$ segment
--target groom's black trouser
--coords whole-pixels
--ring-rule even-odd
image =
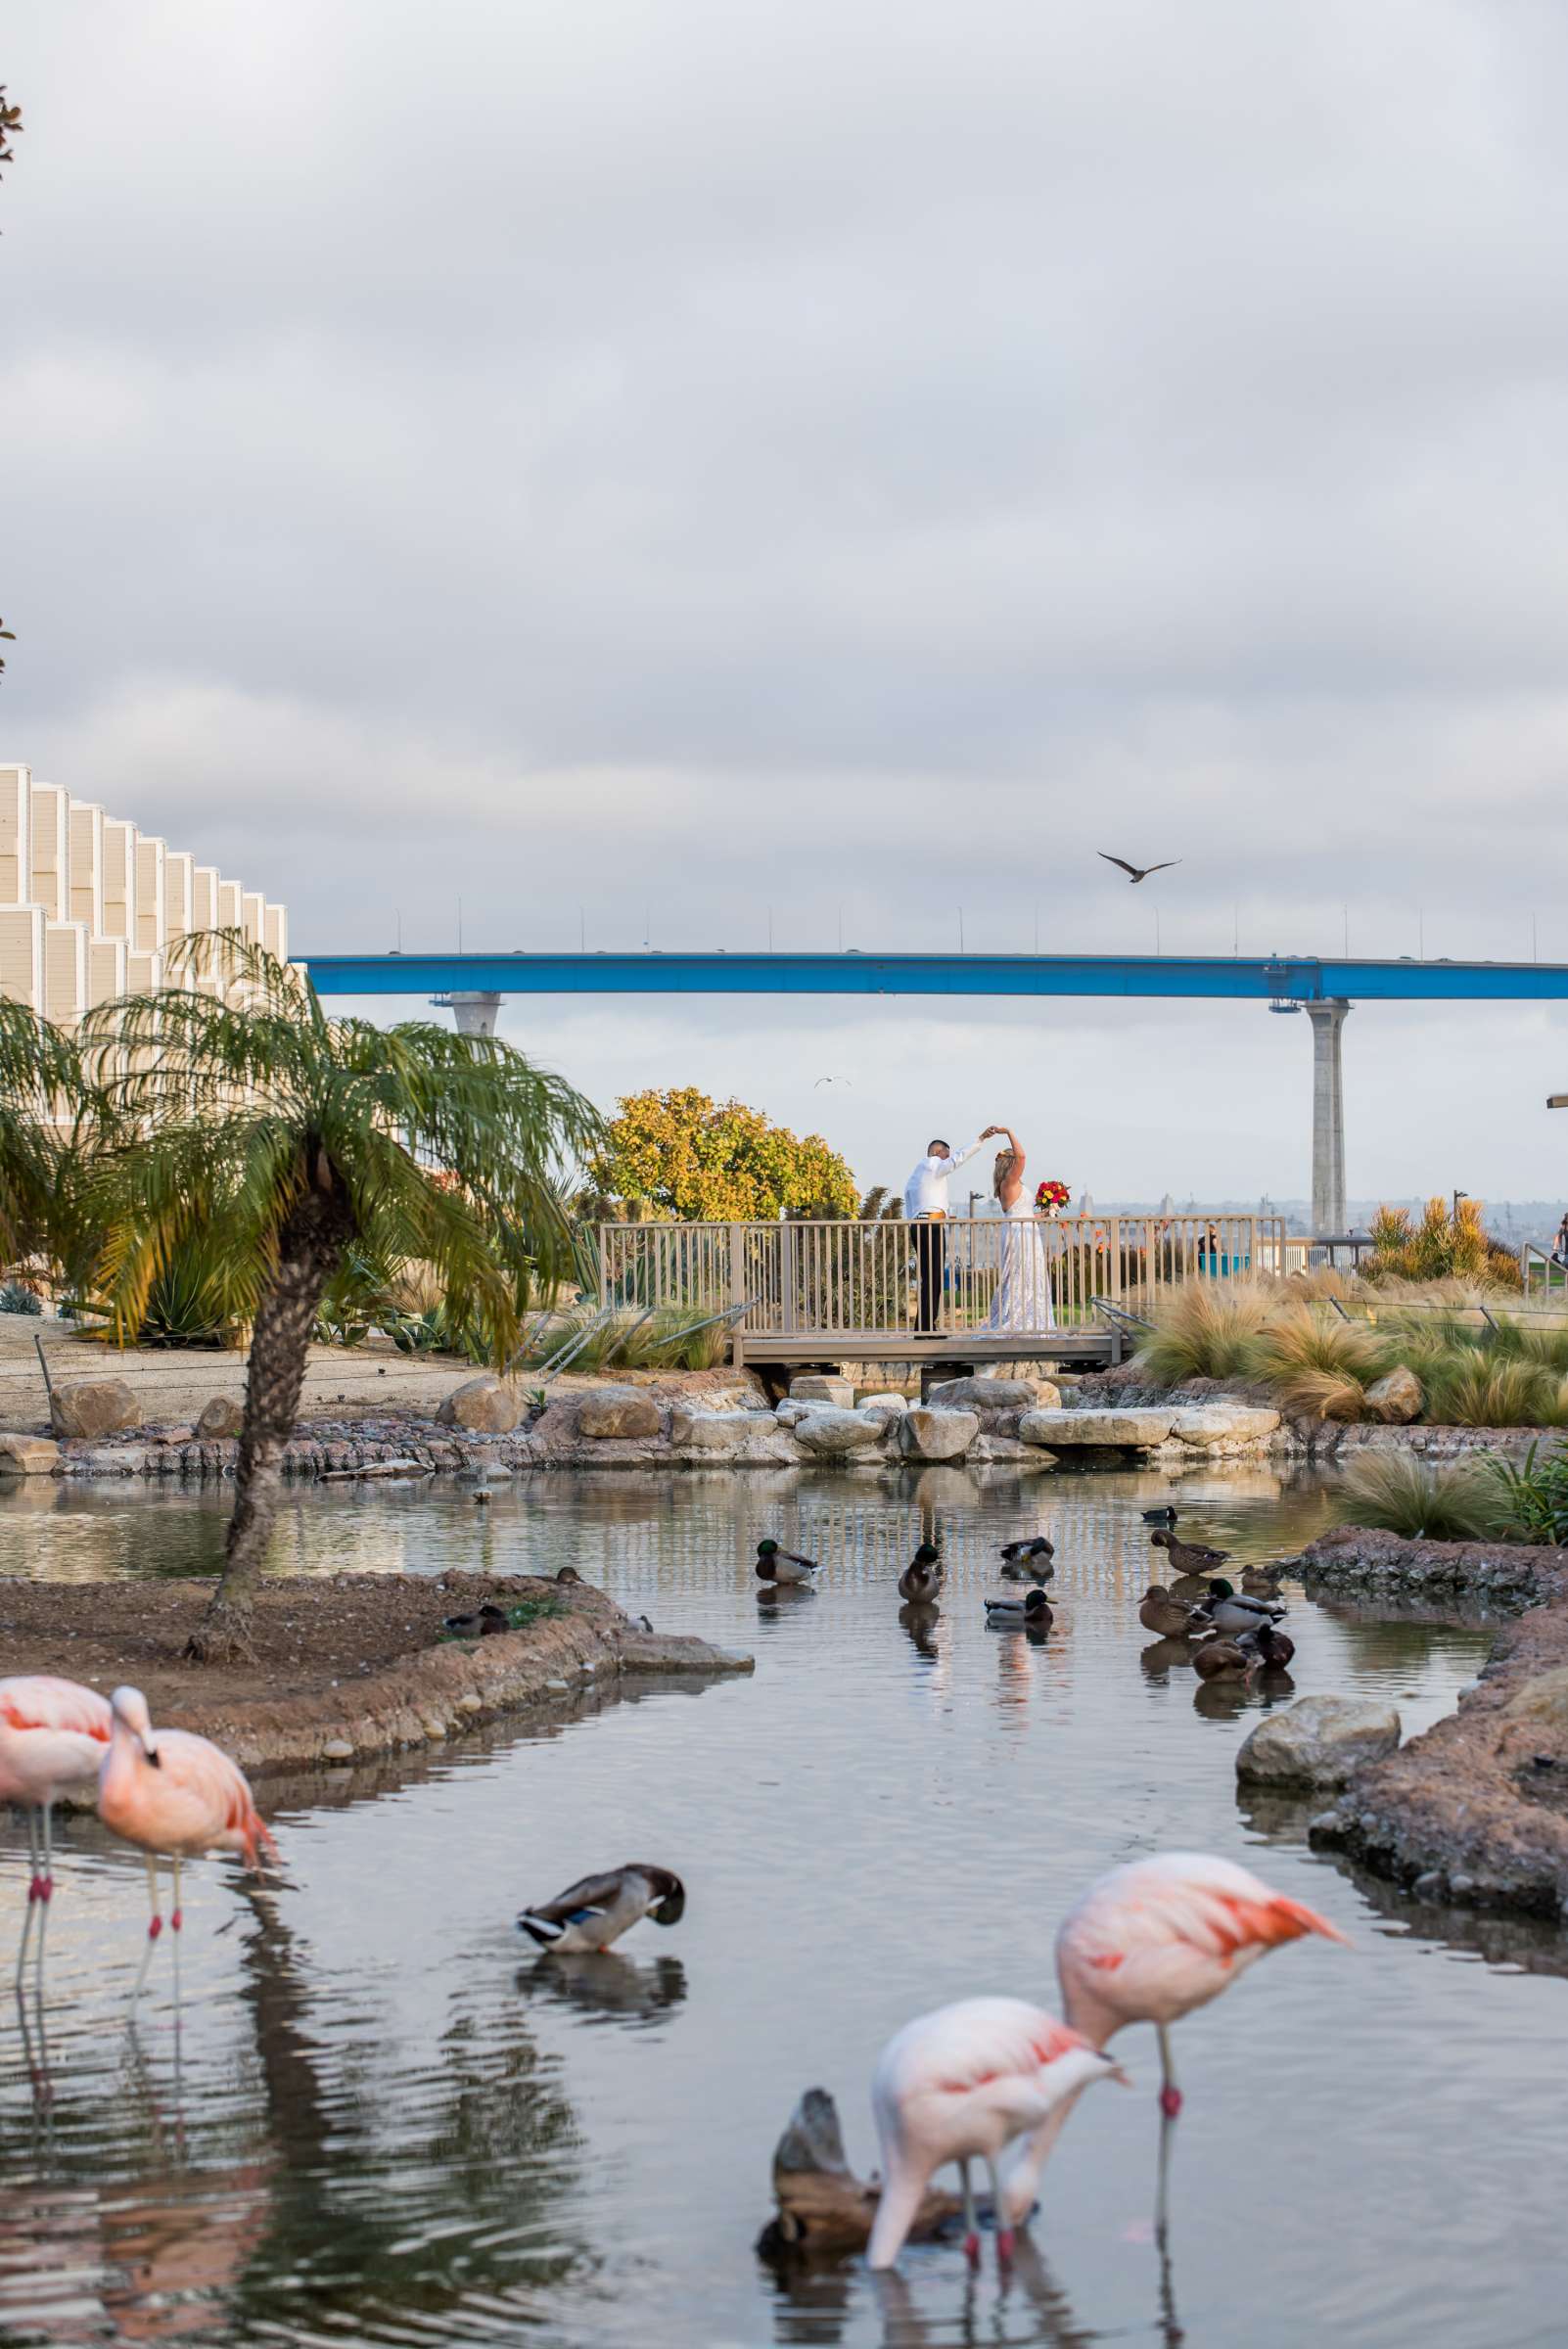
[[[918,1289],[917,1333],[934,1333],[941,1325],[946,1258],[945,1226],[943,1221],[921,1220],[914,1224]]]

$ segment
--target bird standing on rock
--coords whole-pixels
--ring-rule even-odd
[[[41,1994],[48,1904],[52,1897],[52,1810],[62,1795],[93,1785],[108,1749],[112,1727],[112,1705],[98,1692],[70,1680],[50,1676],[15,1676],[0,1680],[0,1800],[26,1808],[30,1865],[27,1900],[17,1962],[16,1983],[20,1994],[35,1912],[38,1916],[37,1967]]]
[[[1230,1553],[1184,1542],[1169,1531],[1157,1530],[1150,1535],[1151,1544],[1166,1551],[1176,1574],[1181,1575],[1205,1574],[1228,1560]]]
[[[146,1947],[131,2001],[139,1998],[161,1928],[157,1862],[162,1856],[172,1862],[173,1903],[169,1922],[174,1935],[182,1930],[181,1862],[215,1849],[240,1853],[253,1870],[259,1870],[263,1855],[276,1861],[276,1845],[255,1808],[248,1781],[236,1764],[208,1738],[175,1728],[154,1732],[146,1697],[139,1689],[125,1684],[114,1690],[111,1740],[98,1776],[98,1812],[107,1826],[145,1853],[152,1911]]]
[[[645,1915],[661,1926],[674,1926],[684,1912],[685,1891],[680,1878],[669,1870],[644,1864],[627,1864],[617,1869],[577,1880],[557,1898],[520,1913],[517,1926],[542,1948],[561,1955],[605,1952]]]
[[[933,2174],[950,2160],[959,2165],[964,2205],[966,2257],[977,2266],[981,2248],[968,2165],[983,2159],[991,2175],[1000,2262],[1011,2260],[1015,2240],[1009,2218],[1018,2208],[1003,2193],[998,2164],[1008,2145],[1042,2123],[1096,2079],[1127,2079],[1120,2066],[1045,2010],[1013,1998],[988,1997],[961,2001],[909,2021],[885,2047],[874,2069],[872,2098],[883,2157],[883,2183],[867,2253],[872,2270],[894,2266]]]
[[[788,1586],[806,1586],[819,1570],[817,1562],[784,1550],[776,1541],[769,1538],[758,1542],[756,1575],[765,1582]]]

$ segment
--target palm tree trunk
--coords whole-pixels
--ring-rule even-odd
[[[216,1592],[186,1647],[188,1659],[199,1662],[253,1661],[252,1619],[254,1600],[282,1495],[284,1451],[293,1431],[313,1330],[325,1288],[339,1266],[354,1224],[348,1197],[334,1169],[325,1168],[323,1181],[300,1199],[280,1227],[277,1269],[257,1311],[249,1359],[245,1415],[239,1443],[235,1504],[227,1533],[224,1569]]]

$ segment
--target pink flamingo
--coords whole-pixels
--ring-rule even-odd
[[[174,1728],[154,1732],[145,1695],[133,1686],[114,1690],[111,1743],[98,1777],[99,1816],[115,1833],[144,1850],[152,1908],[148,1938],[131,2002],[138,2000],[161,1927],[157,1862],[164,1854],[171,1859],[173,1877],[172,1932],[181,1931],[181,1863],[214,1849],[242,1852],[249,1866],[257,1869],[262,1852],[275,1860],[277,1847],[257,1813],[244,1773],[213,1743],[199,1735]]]
[[[39,1914],[37,1962],[41,1995],[47,1907],[52,1895],[52,1808],[64,1792],[91,1785],[98,1774],[111,1735],[111,1706],[98,1692],[69,1680],[47,1676],[17,1676],[0,1680],[0,1799],[27,1808],[30,1870],[27,1903],[16,1971],[16,1985],[20,1994],[35,1911]]]
[[[932,2175],[948,2160],[958,2162],[962,2184],[968,2259],[978,2264],[980,2247],[970,2179],[970,2159],[983,2158],[990,2172],[998,2229],[998,2257],[1010,2261],[1015,2247],[996,2165],[1013,2141],[1038,2128],[1095,2079],[1127,2076],[1084,2037],[1042,2009],[1016,1999],[989,1996],[950,2004],[908,2022],[884,2048],[874,2071],[871,2095],[883,2152],[884,2182],[869,2244],[869,2264],[874,2270],[894,2266]]]
[[[1348,1937],[1307,1906],[1273,1890],[1236,1864],[1202,1853],[1170,1853],[1122,1865],[1096,1881],[1062,1921],[1055,1944],[1058,1978],[1068,2021],[1097,2048],[1130,2023],[1151,2022],[1157,2027],[1162,2060],[1161,2110],[1169,2124],[1182,2108],[1171,2056],[1169,2025],[1217,1997],[1267,1951],[1314,1932],[1349,1947]],[[1072,2106],[1050,2115],[1008,2168],[1006,2215],[1017,2221],[1033,2207],[1040,2172]]]

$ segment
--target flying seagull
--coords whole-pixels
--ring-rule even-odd
[[[1102,852],[1097,852],[1103,860],[1111,862],[1129,875],[1131,885],[1136,885],[1153,873],[1163,869],[1169,869],[1183,860],[1177,859],[1170,860],[1140,869],[1121,858]]]

